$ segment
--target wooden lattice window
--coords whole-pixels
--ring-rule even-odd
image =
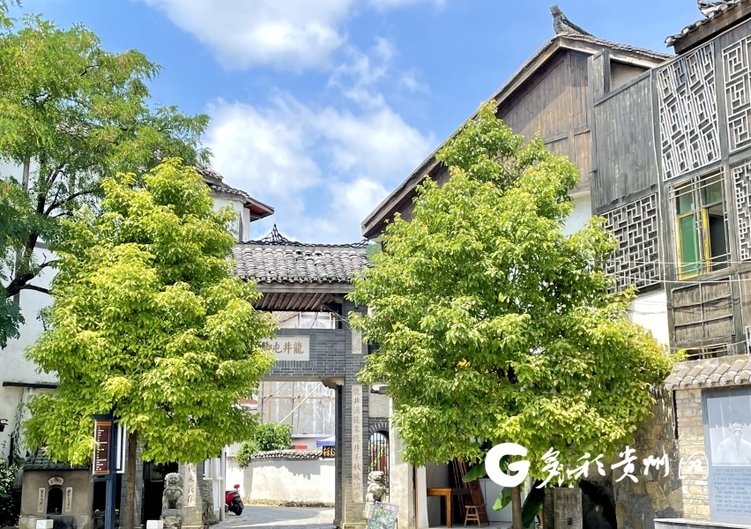
[[[728,267],[729,251],[725,194],[722,172],[710,176],[694,180],[673,189],[673,200],[676,218],[676,246],[679,278],[684,279]]]

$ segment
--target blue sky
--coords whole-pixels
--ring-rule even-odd
[[[550,10],[553,0],[227,0],[22,0],[22,11],[40,13],[65,27],[77,22],[93,28],[109,51],[136,48],[164,69],[151,88],[155,103],[177,105],[186,113],[207,113],[213,118],[204,140],[214,153],[213,164],[229,184],[240,187],[277,210],[271,218],[252,225],[251,238],[263,237],[275,221],[285,236],[308,242],[351,242],[361,239],[359,225],[365,216],[553,34]],[[664,39],[700,17],[694,0],[661,0],[647,4],[630,0],[557,0],[562,10],[572,21],[601,38],[667,52]]]

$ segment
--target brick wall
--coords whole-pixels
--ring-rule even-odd
[[[675,390],[675,395],[679,438],[678,442],[680,458],[685,462],[697,454],[703,454],[705,450],[703,416],[702,397],[700,389]],[[702,469],[693,471],[685,469],[682,482],[683,504],[683,514],[685,519],[709,521],[710,517],[709,495],[706,474],[706,457],[702,461]]]

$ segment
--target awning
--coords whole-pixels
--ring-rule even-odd
[[[316,441],[316,445],[317,447],[330,446],[335,446],[335,436],[332,436],[327,438],[318,440]]]

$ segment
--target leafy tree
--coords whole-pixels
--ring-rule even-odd
[[[264,423],[259,425],[254,435],[254,439],[258,446],[260,451],[282,450],[289,448],[292,442],[291,432],[292,428],[291,425],[271,423]]]
[[[291,431],[292,429],[291,425],[287,425],[272,423],[261,423],[257,428],[252,439],[243,442],[238,450],[236,456],[238,464],[241,468],[246,468],[250,463],[254,454],[261,452],[288,449],[292,441]]]
[[[30,445],[46,446],[50,458],[78,463],[90,462],[94,447],[92,414],[112,413],[128,432],[128,512],[124,527],[132,527],[136,445],[139,438],[143,445],[142,460],[160,463],[171,461],[196,462],[219,452],[223,446],[246,439],[254,433],[255,417],[247,408],[234,404],[250,395],[273,362],[261,340],[274,334],[270,316],[255,311],[251,303],[261,295],[250,285],[232,274],[231,252],[235,239],[226,227],[235,215],[229,208],[215,212],[208,189],[196,171],[170,159],[149,172],[138,185],[134,174],[103,179],[104,198],[99,212],[84,208],[60,223],[66,233],[52,248],[59,257],[59,272],[52,284],[51,326],[28,351],[28,356],[43,372],[58,374],[59,386],[52,394],[37,397],[29,404],[32,416],[25,424]]]
[[[546,478],[541,458],[550,447],[560,451],[559,461],[570,469],[584,453],[612,455],[625,444],[649,413],[653,398],[648,388],[666,378],[671,363],[651,334],[623,317],[635,292],[614,293],[602,267],[616,246],[600,218],[593,218],[582,231],[565,237],[562,225],[572,209],[568,194],[578,181],[577,169],[564,158],[552,156],[537,139],[526,143],[499,120],[489,105],[436,155],[449,169],[451,177],[443,187],[428,179],[419,187],[411,222],[397,217],[383,233],[383,251],[373,256],[374,266],[356,281],[352,301],[370,307],[369,315],[350,315],[369,341],[380,345],[378,351],[369,357],[360,377],[365,383],[386,382],[394,404],[393,420],[406,444],[404,458],[416,465],[462,458],[473,462],[483,459],[485,448],[505,441],[528,447],[531,477]],[[512,499],[516,529],[521,527],[521,507],[518,486]]]
[[[17,522],[20,506],[15,504],[13,496],[13,488],[17,470],[14,466],[10,466],[4,461],[0,461],[0,526],[5,527],[13,526]]]
[[[13,215],[13,232],[0,228],[0,268],[6,271],[0,278],[0,346],[4,346],[7,338],[15,336],[21,319],[14,297],[24,290],[47,291],[31,281],[46,267],[54,266],[55,260],[37,261],[33,251],[39,241],[53,243],[60,234],[59,220],[101,193],[100,176],[123,172],[144,173],[166,157],[179,156],[188,164],[206,160],[208,153],[199,147],[199,139],[208,122],[207,116],[185,116],[174,107],[151,107],[147,83],[159,73],[159,67],[137,52],[111,53],[104,50],[94,32],[79,25],[64,30],[38,16],[28,16],[16,27],[7,15],[8,2],[0,1],[0,159],[20,167],[18,175],[0,175],[0,201],[8,199],[8,190],[13,188],[14,208],[5,212]],[[16,197],[19,190],[25,197]]]

